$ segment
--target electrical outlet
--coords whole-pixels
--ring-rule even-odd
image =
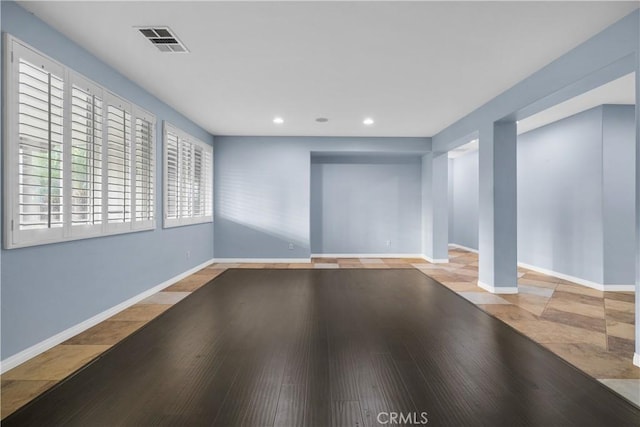
[[[186,258],[189,259],[191,255],[191,253],[189,249],[187,252],[186,250]]]
[[[391,247],[391,240],[386,240],[385,244],[386,244],[387,247]]]
[[[293,243],[289,243],[288,248],[289,250],[293,250],[294,249],[294,245]]]

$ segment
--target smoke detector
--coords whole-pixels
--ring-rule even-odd
[[[155,26],[151,27],[134,27],[160,51],[166,53],[187,53],[189,52],[185,45],[182,43],[169,27],[163,26]]]

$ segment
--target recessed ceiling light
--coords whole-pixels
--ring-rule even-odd
[[[363,124],[367,125],[371,125],[374,124],[374,120],[371,118],[366,118],[363,120]]]
[[[278,124],[282,124],[284,123],[284,119],[281,117],[276,117],[273,119],[273,123]]]
[[[321,123],[325,123],[329,121],[329,119],[324,117],[319,117],[315,119],[316,122]]]

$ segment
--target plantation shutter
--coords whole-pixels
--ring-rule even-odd
[[[155,228],[155,165],[156,157],[155,134],[156,121],[153,115],[109,92],[104,88],[9,35],[5,35],[7,73],[5,74],[4,111],[7,119],[4,123],[4,190],[3,195],[4,247],[9,249]]]
[[[204,205],[203,212],[203,217],[213,217],[213,151],[211,147],[206,147],[203,151],[203,189],[202,191],[204,195],[203,200]]]
[[[145,117],[141,117],[137,116],[135,120],[135,140],[136,152],[135,179],[136,221],[153,221],[155,209],[154,188],[155,171],[154,170],[155,159],[154,142],[154,131],[155,123]]]
[[[102,223],[103,195],[102,183],[103,177],[103,106],[100,91],[92,88],[87,84],[80,86],[73,83],[71,90],[71,203],[72,226],[87,225],[97,225]]]
[[[174,133],[166,130],[165,147],[166,155],[165,170],[166,180],[165,184],[166,200],[165,205],[166,217],[170,219],[174,219],[178,218],[178,192],[179,188],[178,167],[178,151],[179,143],[178,136]]]
[[[213,176],[213,152],[212,147],[199,141],[193,137],[165,122],[164,129],[164,135],[165,187],[164,191],[165,205],[165,227],[193,224],[211,221],[213,216]]]
[[[179,170],[180,185],[179,194],[179,217],[184,218],[192,217],[193,211],[193,146],[190,142],[183,139],[180,141]]]
[[[18,131],[19,145],[18,180],[19,184],[18,225],[20,230],[63,227],[63,221],[63,108],[63,78],[43,65],[38,66],[21,57],[18,61]]]
[[[205,203],[203,190],[204,184],[203,180],[204,176],[204,169],[203,148],[197,144],[193,148],[193,216],[203,216]]]
[[[109,223],[119,224],[131,222],[131,125],[131,117],[129,105],[111,96],[112,100],[107,107],[107,187],[108,195],[107,199],[108,219]]]
[[[194,147],[193,167],[194,175],[193,183],[194,187],[193,195],[194,217],[212,216],[212,178],[211,174],[212,170],[212,157],[211,150],[204,146],[197,144]]]

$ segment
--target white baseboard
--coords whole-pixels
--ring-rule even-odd
[[[475,249],[461,245],[452,243],[448,243],[450,244],[447,246],[451,247],[468,251],[469,252],[476,253],[477,255],[478,251],[479,250]]]
[[[518,294],[518,286],[495,286],[486,284],[478,280],[478,286],[483,289],[491,293],[496,294]]]
[[[235,264],[240,263],[285,263],[289,264],[298,263],[310,263],[312,259],[308,258],[215,258],[214,261],[216,263],[231,263]]]
[[[102,312],[88,319],[50,337],[1,361],[0,362],[0,373],[4,373],[76,335],[88,329],[122,311],[127,308],[164,289],[212,263],[213,259],[203,263],[165,281],[125,301]]]
[[[640,354],[638,353],[634,353],[633,362],[633,364],[639,367],[640,367]]]
[[[635,284],[602,284],[590,281],[569,275],[544,268],[535,266],[518,261],[517,266],[524,268],[550,276],[585,286],[601,291],[613,292],[618,291],[635,292]],[[475,253],[478,253],[478,250],[460,245],[450,243],[449,246],[451,247],[460,249]]]
[[[449,259],[434,259],[424,255],[422,255],[421,258],[422,258],[430,263],[434,264],[447,263],[449,262]]]
[[[391,253],[337,253],[335,254],[311,254],[311,258],[419,258],[423,258],[422,254]]]
[[[518,266],[550,276],[554,277],[592,288],[601,291],[618,291],[635,292],[635,285],[633,284],[625,285],[627,284],[602,284],[590,281],[551,270],[535,266],[520,262],[518,262]]]

